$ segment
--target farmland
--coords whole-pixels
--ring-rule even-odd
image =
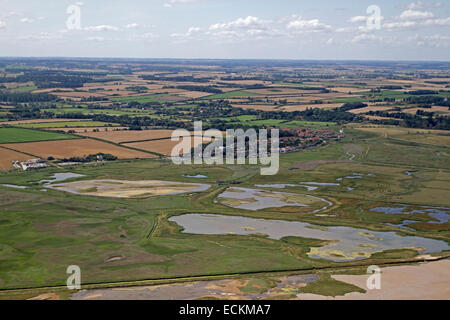
[[[56,133],[52,132],[47,132],[27,129],[19,128],[0,128],[0,143],[10,143],[27,142],[42,141],[61,140],[72,139],[77,138],[69,135]]]
[[[116,125],[117,124],[94,121],[72,121],[68,122],[53,122],[35,123],[21,124],[20,127],[25,128],[60,128],[69,127],[76,128],[99,127],[106,127],[118,126]]]
[[[231,297],[288,299],[316,295],[328,297],[365,294],[358,281],[369,265],[407,268],[418,261],[442,260],[433,263],[444,269],[440,263],[450,256],[450,160],[448,88],[441,83],[450,80],[448,63],[317,62],[313,64],[293,61],[218,61],[83,59],[69,62],[62,60],[19,60],[14,63],[0,59],[0,77],[5,83],[0,95],[1,115],[0,144],[0,299],[31,298],[42,294],[63,299],[86,299],[99,296],[124,298],[156,295],[185,298],[223,298],[223,292]],[[262,164],[174,164],[170,158],[172,150],[180,142],[169,139],[176,128],[192,133],[196,121],[202,121],[202,130],[216,129],[223,133],[228,129],[279,129],[281,139],[279,171],[273,176],[260,175]],[[82,268],[83,291],[68,291],[65,287],[67,266],[75,264]],[[25,170],[12,167],[12,161],[24,161],[39,158],[49,166],[44,168]],[[25,77],[11,77],[8,72],[20,68]],[[153,289],[139,291],[139,284]],[[208,144],[212,139],[205,138],[199,143]],[[44,81],[50,74],[53,83]]]
[[[49,157],[52,157],[60,159],[83,156],[87,155],[100,153],[111,154],[121,159],[151,158],[156,156],[147,153],[117,146],[116,145],[100,141],[89,139],[74,139],[72,140],[63,140],[45,141],[26,143],[9,143],[6,145],[0,145],[1,146],[6,146],[17,151],[34,155],[37,157],[45,159]]]

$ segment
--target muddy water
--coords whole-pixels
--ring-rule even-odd
[[[291,288],[293,289],[300,288],[307,284],[319,280],[318,276],[313,274],[301,275],[285,277],[281,278],[275,287],[268,290],[262,293],[252,293],[239,290],[239,285],[244,283],[232,280],[203,281],[186,283],[151,286],[87,290],[80,291],[71,296],[73,300],[190,300],[205,297],[219,297],[225,299],[235,298],[257,300],[267,298],[277,294],[282,293],[284,288]]]
[[[243,200],[246,199],[250,199],[254,200],[253,202],[245,203],[238,205],[228,205],[230,207],[254,211],[269,208],[275,208],[289,206],[308,207],[308,205],[303,203],[295,202],[287,202],[282,199],[270,196],[271,195],[289,195],[289,193],[269,191],[257,189],[243,188],[237,187],[233,187],[228,189],[224,192],[218,196],[218,198],[239,199]],[[311,198],[319,200],[325,203],[325,206],[317,210],[313,211],[313,213],[323,210],[327,208],[333,204],[331,202],[322,198],[304,194],[302,196]],[[268,196],[264,196],[265,193]]]
[[[235,234],[239,235],[266,234],[269,238],[278,240],[284,237],[291,236],[335,241],[319,248],[314,248],[308,255],[312,258],[321,258],[334,261],[352,261],[366,258],[376,252],[391,249],[414,248],[423,248],[422,253],[438,252],[450,249],[449,245],[444,241],[412,236],[401,237],[394,232],[376,232],[363,229],[347,227],[329,227],[325,230],[311,229],[311,224],[301,222],[247,218],[246,217],[205,214],[185,214],[168,219],[183,227],[185,233],[200,234]]]

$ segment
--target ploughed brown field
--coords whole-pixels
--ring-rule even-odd
[[[60,158],[80,157],[92,154],[102,153],[111,154],[121,159],[153,158],[156,156],[143,152],[141,152],[121,147],[111,144],[91,139],[75,139],[73,140],[49,141],[26,143],[7,144],[7,147],[20,152],[24,152],[35,155],[36,157],[45,158],[51,157],[62,159]]]
[[[173,148],[182,141],[173,141],[170,139],[162,139],[164,140],[159,140],[140,142],[124,144],[124,145],[143,150],[154,152],[168,156],[170,156]],[[191,138],[191,146],[195,148],[194,142],[194,138]],[[209,141],[211,139],[205,138],[203,140],[204,143]]]
[[[28,155],[14,151],[6,149],[2,147],[0,147],[0,170],[4,171],[7,170],[13,169],[12,162],[13,161],[23,161],[31,159],[32,157]]]

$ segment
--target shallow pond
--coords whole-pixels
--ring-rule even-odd
[[[391,206],[386,206],[378,207],[370,209],[370,211],[386,213],[387,214],[404,214],[408,215],[413,214],[422,214],[427,215],[431,217],[436,220],[430,220],[426,222],[430,223],[435,224],[445,223],[449,221],[450,217],[450,208],[444,207],[420,206],[412,206],[404,204],[398,204]],[[401,225],[406,225],[404,220]]]
[[[207,178],[207,176],[199,174],[195,175],[183,175],[183,177],[191,178],[195,178],[200,179]]]
[[[233,187],[228,189],[217,197],[223,199],[222,203],[230,207],[254,211],[269,208],[276,208],[290,206],[307,207],[313,203],[317,206],[317,204],[323,203],[318,210],[311,211],[314,213],[327,208],[333,204],[325,199],[309,195],[270,191],[257,189]],[[231,203],[227,203],[230,199],[239,200]],[[299,201],[294,199],[303,199],[304,203]]]
[[[39,181],[39,183],[52,184],[52,183],[61,182],[70,179],[74,178],[78,178],[85,177],[85,175],[67,172],[65,173],[56,173],[51,176],[51,180],[43,180]]]
[[[318,229],[313,225],[308,223],[292,221],[272,220],[209,214],[187,214],[173,217],[168,220],[176,223],[184,228],[183,232],[195,234],[235,234],[239,235],[264,234],[270,238],[278,240],[284,237],[291,236],[328,240],[334,241],[319,248],[313,247],[308,254],[311,258],[321,258],[334,261],[353,261],[368,258],[373,253],[391,249],[414,248],[422,248],[421,253],[439,252],[450,249],[449,245],[443,241],[413,236],[402,237],[393,232],[377,232],[356,228],[338,226]]]

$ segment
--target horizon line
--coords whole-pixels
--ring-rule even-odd
[[[141,57],[111,57],[79,56],[0,56],[0,59],[88,59],[92,60],[97,59],[122,60],[181,60],[204,61],[275,61],[306,61],[329,62],[399,62],[397,63],[406,62],[413,62],[438,63],[436,62],[445,63],[450,63],[450,60],[423,60],[409,59],[405,60],[395,59],[362,59],[358,58],[350,59],[314,59],[308,58],[304,59],[296,58],[186,58],[176,57],[178,58],[148,57],[147,58]]]

